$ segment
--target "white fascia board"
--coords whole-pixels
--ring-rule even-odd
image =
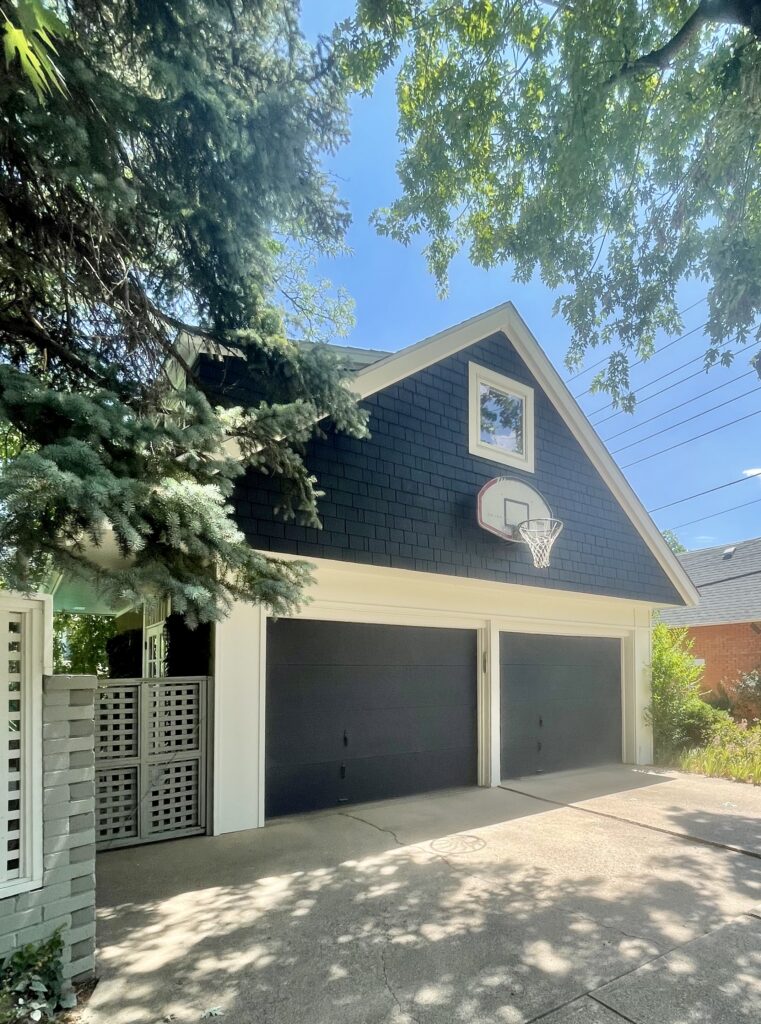
[[[691,607],[698,605],[699,594],[683,567],[663,538],[639,499],[537,341],[510,301],[398,352],[355,374],[350,384],[361,398],[366,398],[500,331],[507,337],[563,418],[566,424],[686,604]]]
[[[462,623],[468,618],[499,621],[502,629],[534,619],[568,627],[557,631],[574,635],[580,623],[630,626],[644,615],[647,619],[664,604],[615,596],[520,584],[319,558],[277,553],[276,558],[287,561],[307,561],[313,569],[314,582],[307,588],[303,605],[294,613],[295,617],[322,617],[315,612],[330,606],[335,618],[352,620],[360,606],[373,608],[374,613],[368,621],[396,621],[398,612],[406,623],[411,615],[428,616],[432,624],[443,625],[447,615],[456,616]],[[260,550],[262,557],[273,557],[273,553]],[[384,610],[394,615],[388,619],[381,617]]]

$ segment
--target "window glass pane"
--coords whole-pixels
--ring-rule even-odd
[[[479,387],[480,412],[479,435],[481,443],[488,444],[509,452],[524,454],[524,402],[522,398],[485,384],[481,383]]]

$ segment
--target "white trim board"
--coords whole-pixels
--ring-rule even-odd
[[[511,302],[507,302],[387,357],[356,373],[351,380],[351,388],[362,398],[366,398],[497,333],[505,335],[545,392],[643,540],[687,605],[694,606],[699,603],[699,594],[686,572],[663,538],[639,499],[535,338]]]

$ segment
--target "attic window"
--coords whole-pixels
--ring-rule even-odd
[[[532,388],[474,363],[469,363],[469,451],[473,455],[530,472],[534,472],[534,393]]]

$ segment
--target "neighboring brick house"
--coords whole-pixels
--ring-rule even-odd
[[[678,557],[700,592],[699,606],[663,609],[660,618],[669,625],[687,626],[694,643],[693,653],[705,666],[704,685],[716,694],[723,680],[733,680],[739,674],[761,666],[761,537],[746,541],[688,552]]]

